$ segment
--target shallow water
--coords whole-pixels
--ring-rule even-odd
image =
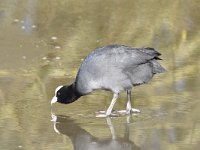
[[[199,30],[200,20],[198,0],[189,1],[133,1],[129,0],[103,1],[99,0],[91,1],[63,0],[57,1],[19,0],[13,1],[1,0],[0,5],[0,121],[0,149],[74,149],[79,150],[121,149],[125,150],[134,149],[148,150],[163,149],[179,149],[184,150],[189,149],[198,150],[200,145],[200,93],[200,58],[200,34]],[[71,83],[74,79],[79,66],[87,54],[97,47],[114,43],[123,44],[135,47],[141,47],[146,46],[153,47],[163,54],[161,63],[168,71],[164,74],[157,75],[149,84],[135,88],[132,95],[134,107],[140,109],[141,113],[137,115],[125,116],[110,118],[96,118],[94,113],[98,110],[106,110],[113,95],[106,91],[95,91],[92,95],[85,96],[76,102],[68,105],[55,104],[51,111],[50,100],[54,94],[54,90],[58,85]],[[124,109],[126,97],[125,93],[121,93],[115,109]]]

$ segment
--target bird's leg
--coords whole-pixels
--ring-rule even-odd
[[[127,114],[134,113],[140,113],[140,110],[138,109],[132,108],[131,105],[131,90],[127,90],[127,99],[126,112]]]
[[[118,116],[115,114],[111,114],[113,108],[115,103],[116,103],[117,99],[119,94],[118,93],[114,93],[113,96],[112,100],[110,104],[110,105],[106,111],[100,111],[96,112],[96,117],[103,117],[114,116]]]
[[[114,93],[113,96],[112,100],[109,107],[108,108],[106,112],[106,116],[112,115],[111,114],[111,113],[115,103],[116,103],[117,99],[119,94],[118,93]]]
[[[132,113],[131,112],[132,107],[131,106],[131,90],[127,90],[127,99],[126,112],[128,114]]]
[[[123,110],[117,111],[121,114],[127,114],[134,113],[138,113],[141,111],[138,109],[132,108],[131,103],[131,90],[127,90],[127,99],[126,110]]]

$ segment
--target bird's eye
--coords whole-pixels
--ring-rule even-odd
[[[62,93],[58,92],[57,95],[60,96],[61,94]]]

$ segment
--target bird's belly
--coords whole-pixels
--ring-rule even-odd
[[[100,85],[101,87],[101,89],[107,90],[111,91],[115,93],[119,93],[121,91],[128,90],[132,88],[133,86],[130,79],[123,77],[119,78],[121,77],[112,77],[116,80],[111,80],[113,81],[106,79],[108,78],[103,78]]]

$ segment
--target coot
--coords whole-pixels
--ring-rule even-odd
[[[121,91],[127,91],[127,103],[125,113],[129,114],[132,112],[140,112],[139,110],[131,107],[131,89],[136,86],[147,83],[150,81],[155,74],[164,72],[165,70],[156,60],[161,60],[158,56],[162,55],[154,49],[149,47],[145,48],[134,48],[123,45],[109,45],[102,47],[96,49],[86,57],[80,67],[75,80],[71,85],[60,86],[55,89],[55,95],[51,101],[51,105],[56,102],[67,104],[74,102],[82,96],[86,95],[97,89],[108,90],[113,93],[113,97],[110,105],[105,112],[105,116],[110,116],[114,105],[117,100],[118,96]]]

